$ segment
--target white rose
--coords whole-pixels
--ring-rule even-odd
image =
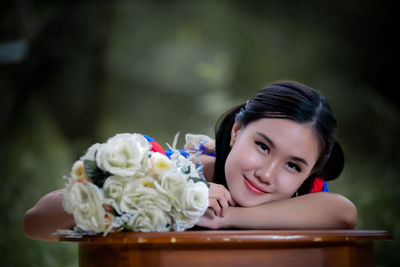
[[[103,188],[104,195],[106,204],[109,204],[115,209],[120,213],[120,209],[119,204],[122,197],[123,191],[125,186],[129,181],[130,180],[126,177],[117,176],[113,175],[115,176],[109,176],[104,183]]]
[[[153,153],[150,159],[151,163],[152,172],[157,176],[167,172],[168,171],[175,166],[174,162],[170,160],[167,156],[161,153],[156,152],[154,153]]]
[[[180,222],[186,224],[186,228],[193,226],[204,213],[208,206],[208,196],[209,190],[206,184],[202,182],[195,183],[191,180],[187,182],[187,183],[182,192],[178,196],[182,198],[177,202],[182,206],[174,206],[171,212],[176,222]]]
[[[86,183],[76,182],[68,185],[64,191],[64,199],[63,203],[64,209],[68,212],[73,214],[76,224],[82,229],[86,231],[102,232],[106,230],[106,228],[109,223],[106,217],[106,213],[103,207],[103,196],[102,192],[98,187],[91,183]]]
[[[94,161],[95,159],[95,157],[96,151],[100,149],[101,145],[102,144],[96,143],[89,147],[86,153],[79,159],[82,161],[86,160],[90,160]]]
[[[163,190],[159,190],[160,193],[166,195],[173,209],[178,211],[182,211],[183,205],[183,196],[185,188],[187,182],[187,178],[182,173],[177,171],[176,169],[173,169],[163,174],[158,177],[158,181]]]
[[[187,217],[200,218],[204,213],[208,207],[209,190],[206,184],[202,182],[198,182],[194,183],[191,180],[190,186],[187,187],[185,191],[184,209],[183,212]]]
[[[147,155],[143,157],[141,162],[140,167],[136,172],[135,175],[136,178],[139,178],[151,175],[151,163],[150,159]]]
[[[98,149],[96,158],[97,166],[101,169],[115,175],[122,176],[134,176],[138,170],[141,170],[144,162],[146,164],[147,159],[143,162],[144,158],[147,156],[151,146],[145,137],[139,134],[132,134],[127,133],[123,134],[118,134],[110,139]],[[142,174],[146,172],[142,170]]]
[[[179,172],[175,169],[173,169],[169,171],[164,173],[158,177],[157,178],[158,181],[161,186],[167,191],[173,191],[178,188],[184,186],[187,181],[187,177],[180,172]]]
[[[167,198],[164,194],[160,194],[156,189],[156,186],[159,187],[158,182],[154,179],[150,177],[144,177],[128,182],[125,186],[120,203],[120,207],[122,212],[126,212],[131,214],[135,214],[138,210],[146,209],[154,206],[159,208],[166,212],[169,212],[171,208],[171,205]]]
[[[84,169],[84,164],[82,161],[78,160],[73,164],[71,172],[71,178],[76,181],[85,181],[90,179],[87,175]]]
[[[139,210],[133,218],[132,216],[132,221],[129,223],[132,227],[134,231],[149,232],[165,232],[171,230],[171,219],[170,215],[158,207],[156,206],[149,206]]]

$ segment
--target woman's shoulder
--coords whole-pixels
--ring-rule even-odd
[[[196,154],[202,154],[215,157],[215,140],[206,135],[198,134],[191,134],[189,133],[185,135],[185,144],[183,149],[178,149],[181,154],[186,157]],[[165,154],[169,157],[173,152],[170,150],[164,150],[162,146],[153,138],[147,135],[142,134],[152,146],[152,151],[157,152]]]
[[[207,155],[211,156],[215,156],[215,140],[206,135],[198,134],[190,134],[190,133],[185,135],[185,140],[186,142],[184,146],[184,150],[187,151],[192,154],[198,153]]]
[[[194,155],[196,165],[201,165],[202,167],[201,171],[203,176],[205,177],[207,181],[211,182],[212,180],[214,170],[215,158],[215,140],[206,135],[200,134],[193,134],[189,133],[185,135],[185,140],[184,151],[190,155]]]

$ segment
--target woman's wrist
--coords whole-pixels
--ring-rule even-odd
[[[217,217],[217,229],[222,229],[233,228],[235,227],[234,223],[234,219],[238,210],[242,208],[238,207],[229,207],[224,217]]]

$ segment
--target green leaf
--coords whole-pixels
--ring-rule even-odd
[[[205,183],[209,189],[210,187],[209,183],[205,180],[205,179],[197,177],[190,177],[188,178],[194,181],[194,183],[201,182]]]
[[[111,174],[108,172],[104,171],[97,167],[97,165],[95,161],[89,160],[84,160],[84,169],[89,178],[91,178],[93,183],[94,184],[98,186],[100,188],[102,188],[105,181]]]
[[[134,231],[132,227],[126,224],[124,224],[121,226],[122,230],[122,231],[126,231],[133,232]]]
[[[186,174],[190,174],[191,170],[190,166],[186,166],[182,168],[181,169],[182,173]]]
[[[98,171],[97,170],[98,168],[96,162],[91,160],[84,160],[84,169],[86,173],[89,177],[93,179],[93,177],[97,175]]]

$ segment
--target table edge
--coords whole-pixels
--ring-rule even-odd
[[[150,232],[146,233],[142,232],[128,232],[112,233],[105,236],[101,234],[93,236],[60,236],[59,241],[83,243],[94,243],[99,244],[103,243],[126,244],[164,244],[168,243],[191,244],[204,244],[202,243],[214,244],[231,242],[238,243],[286,243],[291,242],[295,243],[320,242],[369,242],[381,240],[393,240],[393,236],[388,232],[384,230],[207,230],[205,231],[164,232]]]

